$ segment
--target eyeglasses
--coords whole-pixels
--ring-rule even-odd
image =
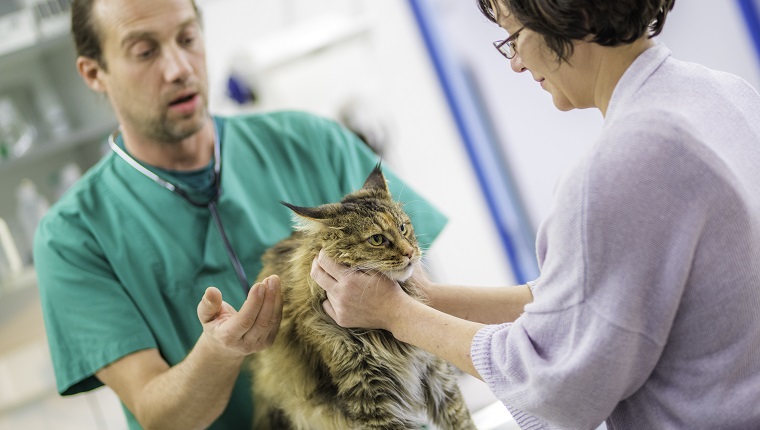
[[[494,47],[507,59],[511,60],[517,53],[516,48],[516,40],[519,34],[525,27],[521,27],[521,28],[507,38],[506,39],[493,42]]]

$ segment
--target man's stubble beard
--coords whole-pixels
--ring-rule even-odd
[[[154,141],[169,145],[176,144],[193,135],[202,129],[208,117],[208,109],[204,103],[202,109],[197,118],[188,123],[189,118],[169,119],[166,111],[163,112],[160,117],[144,123],[141,129],[142,134]]]

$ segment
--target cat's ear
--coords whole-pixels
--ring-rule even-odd
[[[320,225],[333,218],[335,213],[341,207],[340,204],[329,204],[313,207],[303,207],[290,204],[286,202],[282,202],[280,203],[292,210],[298,216],[299,226],[307,228],[312,226],[309,224],[319,223]]]
[[[381,163],[378,163],[373,170],[369,175],[365,181],[363,188],[366,189],[375,189],[382,190],[389,194],[391,193],[388,188],[387,183],[381,169]]]

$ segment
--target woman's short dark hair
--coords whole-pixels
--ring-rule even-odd
[[[106,65],[102,55],[102,47],[99,30],[92,13],[94,4],[96,0],[73,0],[71,7],[71,30],[78,56],[84,56],[96,60],[100,66],[106,69]],[[196,13],[200,16],[195,0],[190,0]]]
[[[584,40],[589,36],[593,37],[589,40],[604,46],[615,46],[632,43],[645,34],[652,38],[661,32],[668,13],[673,7],[675,0],[487,0],[477,0],[481,12],[491,21],[496,22],[496,15],[492,4],[499,4],[506,8],[525,27],[542,35],[547,45],[557,56],[559,61],[566,61],[573,53],[573,40]]]

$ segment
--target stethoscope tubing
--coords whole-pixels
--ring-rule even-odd
[[[221,194],[221,160],[220,143],[217,130],[215,126],[214,131],[214,186],[216,189],[213,197],[207,202],[199,202],[193,199],[183,190],[177,186],[159,176],[140,163],[119,147],[115,142],[116,137],[121,133],[120,128],[114,131],[108,138],[108,143],[111,149],[122,159],[139,172],[164,188],[180,196],[192,205],[198,207],[206,207],[209,211],[216,227],[220,234],[227,254],[243,290],[247,294],[250,289],[243,266],[233,249],[224,229],[217,207],[218,200]]]

